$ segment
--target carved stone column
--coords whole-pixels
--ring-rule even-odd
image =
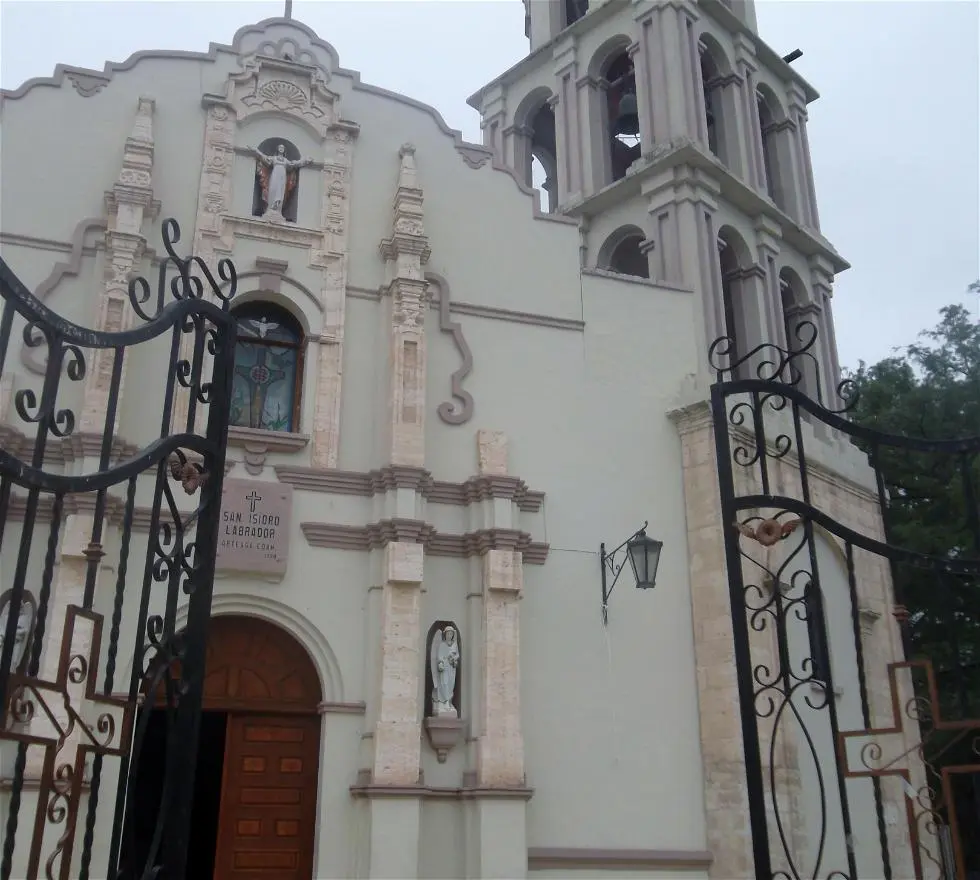
[[[370,782],[376,793],[419,785],[420,778],[422,705],[423,637],[420,618],[423,575],[423,546],[402,538],[389,543],[385,549],[380,605],[380,659],[373,759]],[[381,243],[380,252],[386,261],[387,291],[392,303],[386,313],[390,338],[388,414],[389,463],[420,468],[424,463],[425,358],[424,320],[427,300],[423,268],[430,252],[423,224],[423,194],[417,178],[414,147],[406,143],[399,151],[400,165],[395,196],[393,235]],[[390,798],[379,795],[370,798],[370,877],[417,877],[422,802],[419,797]]]
[[[399,151],[401,163],[394,205],[394,224],[392,236],[381,243],[380,251],[387,263],[387,292],[391,299],[389,331],[390,336],[389,385],[389,459],[391,464],[422,467],[424,462],[425,379],[426,367],[424,321],[426,309],[426,284],[422,271],[430,252],[423,224],[423,194],[417,179],[414,145],[406,144]]]
[[[231,104],[221,97],[207,95],[201,100],[207,114],[205,126],[204,157],[200,174],[196,226],[194,232],[194,254],[202,259],[215,272],[217,260],[232,252],[233,240],[222,240],[222,218],[232,207],[232,171],[235,159],[234,148],[235,112]],[[175,433],[187,430],[189,399],[188,391],[178,384],[175,389],[171,425]],[[191,354],[191,334],[183,334],[180,344],[180,358],[189,358]],[[182,255],[183,242],[177,248]]]
[[[311,465],[320,468],[336,468],[339,454],[343,348],[345,319],[347,264],[347,245],[350,217],[350,182],[354,142],[359,130],[354,124],[339,122],[333,125],[328,133],[327,150],[322,171],[321,227],[325,237],[325,250],[315,256],[314,263],[322,269],[321,301],[324,307],[324,319],[315,350],[317,375],[312,432]]]
[[[102,332],[120,332],[131,326],[134,313],[129,301],[128,284],[130,278],[138,274],[146,240],[142,233],[143,219],[151,219],[155,215],[152,180],[154,153],[153,120],[155,101],[149,97],[140,97],[132,130],[124,145],[122,168],[112,188],[105,196],[108,221],[105,235],[106,249],[104,260],[104,289],[99,301],[99,311],[95,327]],[[86,380],[79,427],[80,433],[101,435],[107,429],[117,433],[119,425],[119,414],[126,364],[122,364],[112,424],[106,425],[112,380],[114,352],[100,349],[94,354]]]

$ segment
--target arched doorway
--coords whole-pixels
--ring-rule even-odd
[[[218,616],[211,620],[208,644],[187,880],[308,880],[312,877],[320,744],[320,718],[317,709],[322,697],[319,677],[307,652],[287,631],[263,619],[245,616]],[[135,780],[136,815],[142,817],[132,839],[136,865],[142,866],[149,855],[166,773],[167,715],[160,698],[153,700]]]

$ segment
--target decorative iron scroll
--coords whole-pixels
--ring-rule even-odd
[[[708,360],[718,383],[732,382],[741,379],[755,379],[770,383],[769,395],[778,398],[777,386],[806,390],[821,407],[825,406],[821,378],[824,371],[815,347],[818,339],[817,324],[805,319],[793,328],[791,335],[795,344],[786,349],[770,342],[759,344],[744,355],[738,352],[735,338],[731,336],[719,336],[709,347]],[[851,411],[858,403],[858,388],[853,380],[845,378],[836,384],[836,394],[842,406],[828,412],[845,413]],[[813,378],[807,383],[808,374]]]
[[[953,796],[957,778],[976,773],[975,796],[980,804],[980,724],[963,711],[955,722],[944,710],[956,695],[942,681],[962,683],[965,671],[980,671],[980,660],[957,646],[957,632],[980,621],[980,518],[977,485],[980,437],[941,441],[891,435],[853,423],[846,417],[858,402],[855,385],[847,379],[837,386],[838,408],[823,403],[817,326],[806,320],[795,328],[791,349],[766,343],[741,356],[730,336],[714,341],[708,357],[717,378],[710,392],[724,541],[754,875],[758,880],[879,877],[905,880],[914,869],[917,880],[964,880],[980,867],[980,816],[973,809],[971,832],[964,831],[965,811]],[[887,482],[881,466],[890,449],[951,460],[962,480],[962,550],[944,556],[928,555],[908,546],[889,528]],[[934,675],[929,660],[882,664],[880,639],[893,651],[880,623],[878,647],[870,651],[871,622],[882,614],[866,604],[868,593],[892,596],[887,571],[910,570],[950,596],[948,656]],[[830,504],[850,477],[836,472],[836,460],[861,454],[855,447],[869,451],[869,468],[853,487],[855,498]],[[896,720],[900,710],[907,726],[874,724],[874,696],[886,674],[891,676]],[[818,542],[839,558],[832,579],[818,561]],[[891,753],[882,742],[898,726],[911,746]],[[895,678],[904,669],[910,677],[905,702],[896,703]],[[901,606],[902,596],[874,599]],[[827,614],[848,627],[829,628]],[[824,590],[832,580],[837,591],[828,600]],[[900,807],[908,830],[891,814]],[[863,581],[877,571],[874,591]],[[895,789],[900,776],[911,788]],[[901,754],[907,764],[887,762]],[[836,685],[841,667],[849,671]],[[853,753],[859,740],[868,747]]]
[[[10,337],[18,320],[26,347],[48,349],[42,381],[14,373],[13,411],[4,428],[24,434],[24,458],[0,448],[0,535],[18,543],[10,588],[0,598],[0,753],[8,777],[0,878],[142,878],[185,875],[206,639],[210,611],[236,330],[229,309],[238,282],[234,266],[227,258],[217,264],[217,278],[199,257],[178,257],[179,226],[167,219],[161,228],[166,256],[159,266],[154,302],[150,283],[139,277],[128,285],[129,304],[143,323],[116,333],[86,329],[64,319],[30,293],[1,259],[0,365],[6,374]],[[149,840],[134,840],[132,784],[140,762],[148,713],[139,708],[140,696],[157,682],[164,681],[170,734],[164,758],[172,784],[158,810]],[[143,344],[169,340],[169,357],[154,374],[158,384],[132,390],[133,395],[161,400],[159,432],[134,455],[119,452],[133,447],[117,435],[125,368],[138,350],[159,361],[161,349]],[[59,473],[45,469],[50,444],[70,441],[83,451],[77,473]],[[73,385],[80,389],[87,420],[102,418],[99,433],[80,432],[74,408],[62,402]],[[149,521],[145,552],[134,528],[140,486],[154,500],[138,516]],[[130,680],[119,687],[117,671],[120,643],[133,640]],[[118,786],[113,798],[103,791],[103,764],[110,759],[116,763]],[[187,394],[186,422],[172,426],[176,394]],[[179,604],[187,604],[187,627],[175,630]],[[143,571],[130,567],[133,554],[144,554]],[[36,537],[43,542],[43,560],[31,551]]]

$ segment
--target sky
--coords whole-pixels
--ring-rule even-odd
[[[980,1],[967,0],[757,0],[759,33],[781,56],[798,47],[805,54],[793,65],[822,95],[810,108],[809,132],[822,232],[852,266],[835,283],[834,309],[841,363],[854,368],[860,359],[872,363],[915,340],[919,331],[937,324],[942,306],[960,302],[980,321],[980,297],[965,290],[980,274]],[[528,53],[522,0],[294,0],[293,14],[338,49],[342,66],[361,71],[363,80],[430,103],[469,140],[480,142],[479,115],[465,104],[466,97]],[[15,88],[28,78],[51,75],[57,62],[101,70],[106,60],[121,61],[140,49],[206,50],[210,42],[229,43],[239,26],[282,14],[283,2],[174,2],[5,0],[0,3],[0,87]]]

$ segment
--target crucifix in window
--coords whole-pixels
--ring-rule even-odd
[[[296,319],[283,309],[268,303],[259,302],[246,305],[237,310],[238,328],[231,407],[231,425],[256,429],[291,432],[298,421],[302,331]]]

